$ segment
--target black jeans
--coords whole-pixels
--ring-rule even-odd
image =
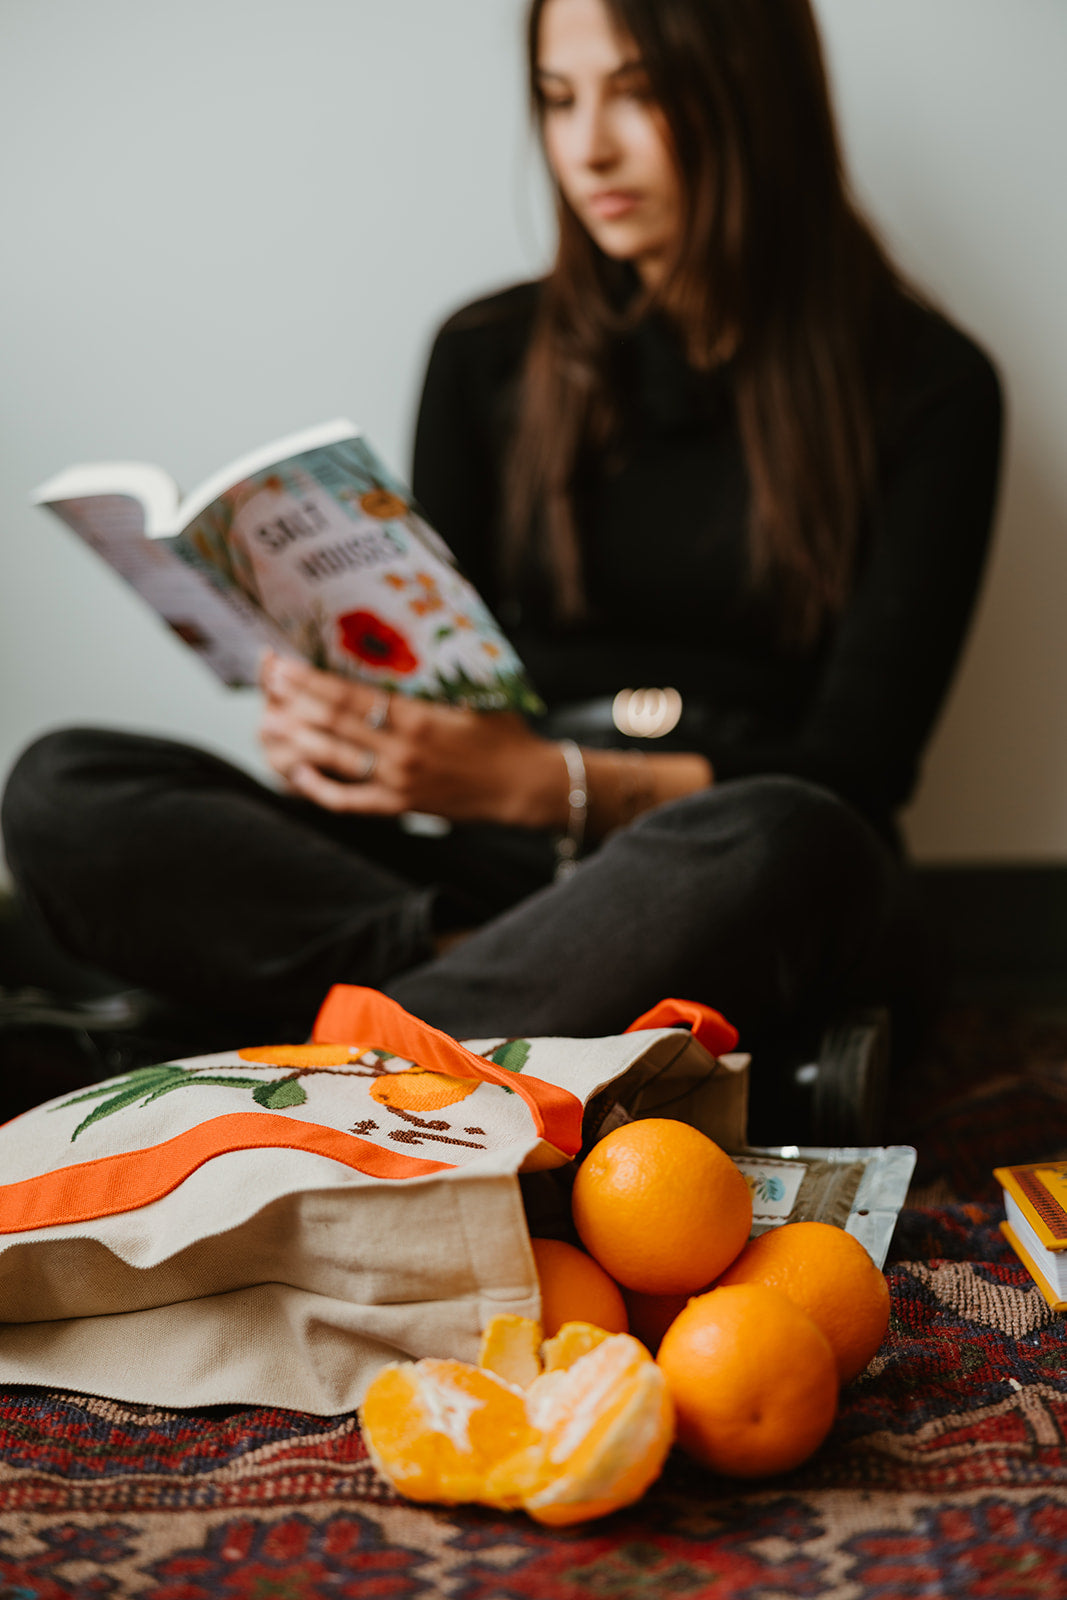
[[[380,988],[420,1017],[460,1037],[555,1034],[585,1036],[616,1032],[666,995],[712,1003],[740,1028],[743,1047],[815,1026],[844,1005],[893,998],[904,980],[901,958],[912,949],[906,871],[873,829],[840,800],[814,786],[784,776],[728,782],[659,808],[607,838],[567,882],[554,883],[552,840],[543,834],[492,826],[457,826],[442,838],[413,836],[388,819],[340,818],[274,792],[212,755],[172,741],[111,731],[71,730],[45,736],[24,753],[11,775],[2,807],[5,848],[17,884],[67,953],[201,1013],[247,1013],[259,1032],[308,1027],[330,984],[345,981]],[[438,958],[435,933],[462,924],[478,930]]]

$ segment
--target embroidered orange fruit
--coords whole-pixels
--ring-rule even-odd
[[[755,1283],[715,1289],[690,1301],[665,1334],[656,1360],[667,1380],[676,1407],[678,1442],[699,1461],[716,1472],[752,1478],[793,1469],[817,1449],[833,1425],[838,1393],[837,1368],[830,1344],[811,1318],[779,1292]]]
[[[297,1068],[334,1067],[353,1064],[364,1051],[364,1047],[332,1044],[300,1044],[296,1045],[269,1045],[257,1047],[243,1047],[236,1052],[245,1061],[282,1067]]]
[[[885,1278],[861,1243],[841,1228],[814,1221],[788,1224],[769,1231],[750,1241],[719,1280],[717,1286],[756,1282],[780,1291],[809,1315],[826,1336],[834,1352],[842,1385],[863,1371],[880,1346],[888,1328],[891,1299]]]
[[[395,1072],[386,1073],[376,1079],[370,1090],[370,1096],[379,1103],[389,1107],[418,1112],[436,1110],[463,1100],[479,1087],[479,1080],[456,1077],[416,1067]]]
[[[659,1473],[673,1438],[673,1408],[666,1380],[639,1342],[623,1334],[595,1340],[561,1330],[556,1356],[574,1358],[534,1378],[524,1389],[487,1370],[454,1361],[430,1360],[389,1366],[372,1382],[360,1411],[364,1437],[375,1465],[399,1492],[412,1499],[452,1504],[466,1500],[506,1509],[522,1507],[541,1523],[561,1526],[603,1515],[638,1498]],[[485,1336],[489,1348],[499,1347],[492,1323]]]
[[[598,1263],[582,1251],[564,1241],[534,1238],[531,1242],[540,1284],[542,1302],[541,1323],[546,1337],[552,1337],[565,1323],[576,1322],[590,1323],[611,1333],[628,1332],[628,1319],[622,1295],[617,1285]]]
[[[650,1294],[692,1294],[711,1282],[737,1256],[749,1234],[752,1216],[751,1194],[737,1166],[714,1142],[688,1124],[668,1119],[648,1118],[615,1129],[595,1145],[578,1170],[572,1194],[573,1217],[584,1246],[621,1286]]]
[[[628,1289],[623,1291],[623,1298],[629,1321],[629,1330],[655,1355],[669,1326],[685,1307],[691,1297],[687,1294],[651,1295]]]

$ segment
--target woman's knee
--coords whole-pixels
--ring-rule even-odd
[[[21,753],[7,779],[2,802],[2,829],[6,849],[21,856],[36,846],[42,833],[48,834],[57,820],[65,814],[72,789],[76,787],[77,773],[84,765],[97,737],[92,729],[63,729],[38,738]]]
[[[75,728],[54,731],[36,740],[18,758],[5,786],[0,820],[5,848],[15,874],[31,870],[38,857],[54,858],[56,852],[92,849],[103,832],[111,840],[123,825],[123,815],[137,811],[151,775],[165,773],[187,746],[118,730]]]
[[[839,901],[851,910],[863,903],[876,912],[890,892],[898,866],[885,843],[865,819],[832,792],[798,777],[772,775],[734,780],[699,791],[644,815],[628,830],[630,849],[677,857],[693,880],[720,881],[723,872],[744,885],[754,901],[768,893],[772,899],[816,897],[824,902]]]
[[[698,843],[703,839],[718,840],[724,836],[747,835],[760,839],[779,832],[819,841],[839,835],[874,835],[868,824],[844,801],[820,785],[788,775],[762,775],[709,786],[649,812],[635,822],[631,831],[686,836]]]

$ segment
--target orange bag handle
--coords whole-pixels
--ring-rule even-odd
[[[367,987],[340,984],[332,986],[317,1016],[312,1035],[314,1043],[361,1044],[367,1049],[382,1048],[427,1069],[460,1078],[471,1078],[503,1086],[519,1095],[530,1109],[539,1137],[569,1158],[581,1149],[583,1105],[570,1091],[531,1076],[510,1071],[466,1049],[452,1037],[413,1016],[391,998]]]
[[[730,1053],[736,1048],[739,1038],[738,1032],[718,1011],[700,1002],[676,998],[669,998],[661,1001],[630,1024],[627,1032],[689,1024],[692,1035],[714,1056]]]

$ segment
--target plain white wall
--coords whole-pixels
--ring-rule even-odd
[[[191,736],[256,767],[253,696],[225,692],[59,524],[25,503],[29,487],[74,459],[140,458],[166,465],[186,488],[235,454],[291,429],[341,413],[365,424],[384,454],[406,474],[413,412],[429,337],[445,311],[484,289],[540,270],[550,241],[544,195],[525,122],[519,46],[521,0],[0,0],[0,217],[0,773],[34,733],[77,719]],[[1067,6],[1046,0],[819,0],[856,185],[904,261],[996,354],[1011,391],[1011,448],[997,551],[964,669],[931,751],[924,788],[907,824],[917,854],[926,860],[1067,858],[1067,750],[1059,708],[1067,703],[1067,651],[1058,615],[1067,584],[1067,456],[1057,440],[1067,414],[1067,224],[1062,167],[1067,143]]]

